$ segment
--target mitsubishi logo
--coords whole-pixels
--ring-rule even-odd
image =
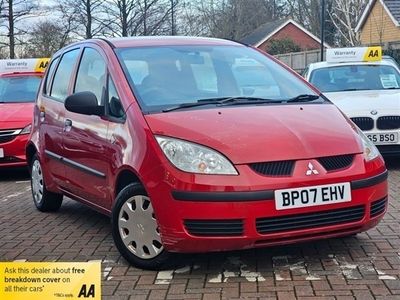
[[[314,168],[314,167],[312,163],[310,161],[308,165],[308,171],[307,169],[306,174],[308,176],[313,175],[317,175],[320,173],[315,169]]]

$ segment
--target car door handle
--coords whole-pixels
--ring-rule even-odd
[[[67,126],[70,127],[72,126],[72,120],[68,119],[67,120],[66,118],[65,123],[66,128]]]
[[[64,124],[64,131],[69,131],[71,129],[72,125],[72,120],[68,119],[65,119]]]
[[[43,122],[45,118],[45,112],[44,111],[40,111],[39,118],[40,116],[40,121]]]

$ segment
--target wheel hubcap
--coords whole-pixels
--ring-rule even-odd
[[[31,176],[32,186],[32,190],[34,201],[39,204],[41,202],[43,195],[43,176],[39,160],[35,160],[32,166]]]
[[[124,244],[133,254],[142,259],[150,259],[155,257],[162,252],[163,248],[157,223],[154,213],[152,205],[148,197],[143,195],[139,195],[130,198],[124,203],[120,210],[118,223],[120,235]]]

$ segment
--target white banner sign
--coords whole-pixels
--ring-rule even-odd
[[[380,61],[382,58],[382,47],[355,47],[353,48],[331,48],[327,49],[326,56],[326,62],[332,62],[336,63],[341,62],[351,62],[374,61]]]
[[[0,60],[0,73],[26,72],[44,72],[47,66],[50,59],[48,58],[30,58],[28,59],[12,59]]]

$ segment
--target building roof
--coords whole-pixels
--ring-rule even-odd
[[[241,40],[241,42],[251,45],[255,45],[257,44],[268,36],[272,33],[283,24],[288,20],[284,19],[280,19],[282,20],[271,21],[273,22],[268,22],[263,24],[257,28],[252,32]]]
[[[356,32],[360,31],[367,19],[370,14],[370,13],[376,2],[376,1],[380,1],[381,4],[387,13],[394,24],[399,27],[400,25],[400,1],[398,0],[369,0],[368,4],[367,4],[361,17],[359,20],[355,29]]]
[[[384,0],[384,2],[387,7],[391,13],[393,17],[398,21],[396,22],[400,22],[400,1],[396,0]]]
[[[283,28],[290,23],[291,23],[320,44],[321,40],[295,21],[291,19],[280,19],[272,22],[268,22],[260,26],[251,33],[245,37],[240,40],[241,42],[252,45],[258,47],[278,32]],[[329,44],[324,43],[325,47],[330,48]]]

